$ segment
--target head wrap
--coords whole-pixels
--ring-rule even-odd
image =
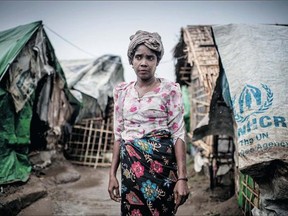
[[[128,48],[128,52],[127,52],[129,63],[132,64],[133,56],[136,46],[143,44],[150,49],[159,53],[158,57],[159,59],[158,60],[160,61],[164,53],[164,48],[161,39],[160,35],[156,32],[151,33],[146,31],[138,30],[135,34],[135,35],[130,36],[130,43]]]

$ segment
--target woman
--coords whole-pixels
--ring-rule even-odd
[[[121,214],[124,215],[146,216],[151,215],[174,215],[178,207],[184,203],[188,197],[189,193],[187,182],[186,169],[185,130],[183,116],[184,111],[179,84],[167,80],[163,78],[155,78],[155,72],[164,52],[163,46],[159,34],[138,30],[136,34],[131,36],[128,51],[128,59],[137,76],[137,80],[129,83],[120,83],[114,90],[114,131],[115,141],[113,149],[113,155],[110,173],[108,191],[112,200],[121,202]],[[121,161],[121,195],[120,197],[119,184],[116,174]]]

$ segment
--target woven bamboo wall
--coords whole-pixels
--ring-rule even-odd
[[[99,166],[110,166],[112,151],[114,140],[111,119],[107,117],[107,121],[102,118],[93,118],[91,119],[86,119],[81,121],[81,123],[73,126],[71,135],[68,144],[69,150],[67,154],[71,163],[80,165],[91,166],[95,168]]]
[[[219,75],[219,69],[218,54],[213,41],[211,26],[188,26],[182,29],[183,40],[186,45],[184,51],[186,58],[186,67],[181,67],[180,73],[182,79],[185,79],[189,86],[191,100],[191,114],[190,123],[191,133],[189,134],[192,139],[193,135],[193,131],[198,125],[209,113],[212,96],[216,83],[216,81]],[[207,136],[200,141],[196,141],[193,145],[199,145],[204,149],[204,153],[207,157],[211,153],[213,140],[211,136]],[[188,73],[190,68],[190,74]]]

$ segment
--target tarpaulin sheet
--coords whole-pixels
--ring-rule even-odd
[[[4,184],[19,181],[26,181],[29,177],[31,170],[31,166],[28,159],[28,152],[31,145],[31,138],[39,137],[43,137],[46,128],[37,125],[41,132],[36,131],[31,128],[32,116],[40,115],[41,118],[46,124],[57,123],[57,129],[64,125],[64,120],[71,124],[75,121],[80,108],[80,104],[70,92],[67,86],[64,73],[56,57],[52,46],[42,26],[42,20],[25,25],[23,25],[0,32],[0,117],[0,184]],[[55,87],[51,91],[42,93],[48,95],[37,95],[37,100],[35,100],[35,92],[37,88],[42,86],[44,81],[43,77],[55,75],[56,72],[58,82],[53,83]],[[33,113],[33,105],[37,105],[39,113]],[[70,104],[73,108],[73,114],[70,113]],[[68,115],[72,114],[70,120]],[[46,100],[44,104],[43,96]],[[36,145],[41,145],[38,143],[35,141]],[[50,82],[48,85],[53,86]],[[55,117],[51,114],[56,114]]]
[[[213,26],[213,31],[218,51],[229,86],[230,100],[227,104],[232,104],[237,129],[236,133],[238,144],[239,166],[240,170],[245,170],[254,167],[254,171],[261,166],[274,160],[282,160],[287,162],[288,158],[288,99],[287,95],[288,89],[288,30],[287,26],[263,25],[230,24],[226,25]],[[223,96],[227,101],[227,94]]]
[[[28,159],[28,148],[30,141],[29,137],[30,135],[30,123],[32,116],[32,110],[31,103],[27,103],[20,112],[16,114],[13,104],[11,95],[6,92],[0,88],[0,117],[1,121],[0,128],[0,185],[9,183],[17,181],[21,181],[25,182],[29,177],[31,170],[31,166]]]
[[[124,81],[124,72],[120,56],[110,55],[104,55],[96,59],[89,61],[85,60],[82,62],[76,62],[73,65],[73,60],[69,61],[65,61],[61,62],[61,66],[62,66],[67,78],[68,88],[73,89],[85,94],[97,100],[97,101],[103,113],[104,112],[108,103],[108,97],[113,97],[113,89],[115,85],[119,83]]]
[[[18,28],[13,28],[3,31],[0,32],[0,51],[1,49],[0,56],[0,79],[1,81],[2,77],[13,61],[31,37],[37,30],[41,25],[43,21],[38,21],[26,25],[22,25],[17,27]]]

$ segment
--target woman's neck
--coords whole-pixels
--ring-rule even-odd
[[[150,78],[152,79],[146,80],[137,79],[136,84],[137,86],[141,88],[142,87],[149,87],[155,84],[156,81],[157,83],[157,78],[155,77]]]

